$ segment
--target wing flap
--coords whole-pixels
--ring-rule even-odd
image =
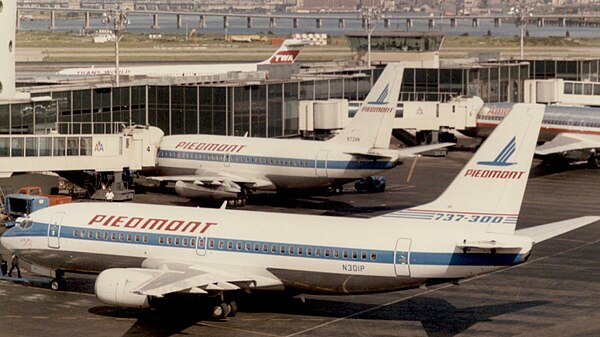
[[[522,229],[515,231],[516,235],[528,237],[532,239],[535,244],[557,236],[576,229],[597,221],[600,220],[600,217],[596,216],[583,216],[585,217],[580,217],[557,222]]]
[[[407,157],[411,157],[416,155],[420,153],[430,151],[448,147],[455,145],[455,143],[443,142],[445,143],[439,143],[426,145],[414,146],[405,148],[398,150],[398,154],[400,158]]]
[[[591,135],[567,133],[562,133],[557,135],[554,139],[539,146],[535,149],[535,154],[540,155],[547,155],[577,150],[600,148],[600,137]]]

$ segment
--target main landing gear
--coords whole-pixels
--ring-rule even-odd
[[[227,302],[222,302],[218,303],[214,306],[212,310],[212,314],[215,319],[224,319],[228,317],[233,317],[236,315],[238,308],[237,303],[234,301],[231,301]]]
[[[55,278],[51,280],[50,284],[50,288],[54,291],[56,291],[64,289],[65,282],[64,277],[64,273],[61,271],[56,271]]]

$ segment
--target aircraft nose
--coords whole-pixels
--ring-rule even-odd
[[[1,236],[0,237],[0,245],[10,251],[13,251],[14,247],[15,246],[11,243],[13,242],[11,233],[14,233],[14,228],[12,228],[7,231]]]

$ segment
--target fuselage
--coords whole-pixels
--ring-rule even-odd
[[[53,207],[37,211],[1,237],[2,245],[15,252],[24,260],[45,268],[97,273],[109,268],[126,267],[140,267],[145,260],[160,259],[195,264],[208,268],[222,269],[263,276],[265,281],[257,280],[256,288],[269,288],[279,281],[285,289],[318,293],[344,293],[371,292],[398,289],[420,285],[432,279],[459,279],[524,262],[531,248],[530,240],[518,248],[496,252],[460,249],[456,245],[466,237],[486,232],[486,226],[469,222],[440,225],[429,221],[392,216],[369,219],[339,218],[317,216],[189,208],[155,205],[103,203],[85,204],[78,203]]]
[[[539,135],[539,141],[550,141],[557,135],[561,133],[575,133],[600,136],[600,108],[569,106],[547,105],[545,111]],[[477,127],[463,131],[462,132],[469,136],[487,138],[491,132],[508,114],[512,109],[515,103],[486,103],[477,116]]]
[[[245,72],[253,72],[257,71],[257,63],[236,63],[234,64],[187,64],[162,66],[158,65],[150,66],[128,66],[119,68],[119,74],[125,76],[172,77],[203,76],[223,74],[234,71]],[[92,67],[90,68],[71,68],[62,70],[56,73],[62,75],[95,76],[106,75],[115,75],[115,67]]]
[[[257,185],[255,189],[303,189],[323,187],[338,183],[343,183],[376,174],[394,167],[399,163],[397,151],[389,150],[379,150],[390,158],[376,159],[365,159],[352,155],[360,150],[367,153],[368,149],[358,149],[354,146],[318,141],[221,136],[201,135],[175,135],[163,137],[158,154],[158,166],[162,173],[171,174],[192,174],[207,171],[226,173],[270,181],[273,184]]]

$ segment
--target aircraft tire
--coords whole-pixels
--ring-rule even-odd
[[[334,186],[333,189],[334,193],[339,195],[343,193],[343,186]]]
[[[61,280],[54,278],[50,283],[50,288],[54,291],[58,291],[62,289],[63,287],[63,283]]]
[[[236,313],[237,313],[238,309],[237,303],[234,301],[232,301],[228,303],[228,304],[230,308],[230,312],[228,316],[229,317],[235,317]]]
[[[600,157],[599,157],[594,154],[593,154],[589,157],[588,162],[588,164],[590,168],[600,168]]]

